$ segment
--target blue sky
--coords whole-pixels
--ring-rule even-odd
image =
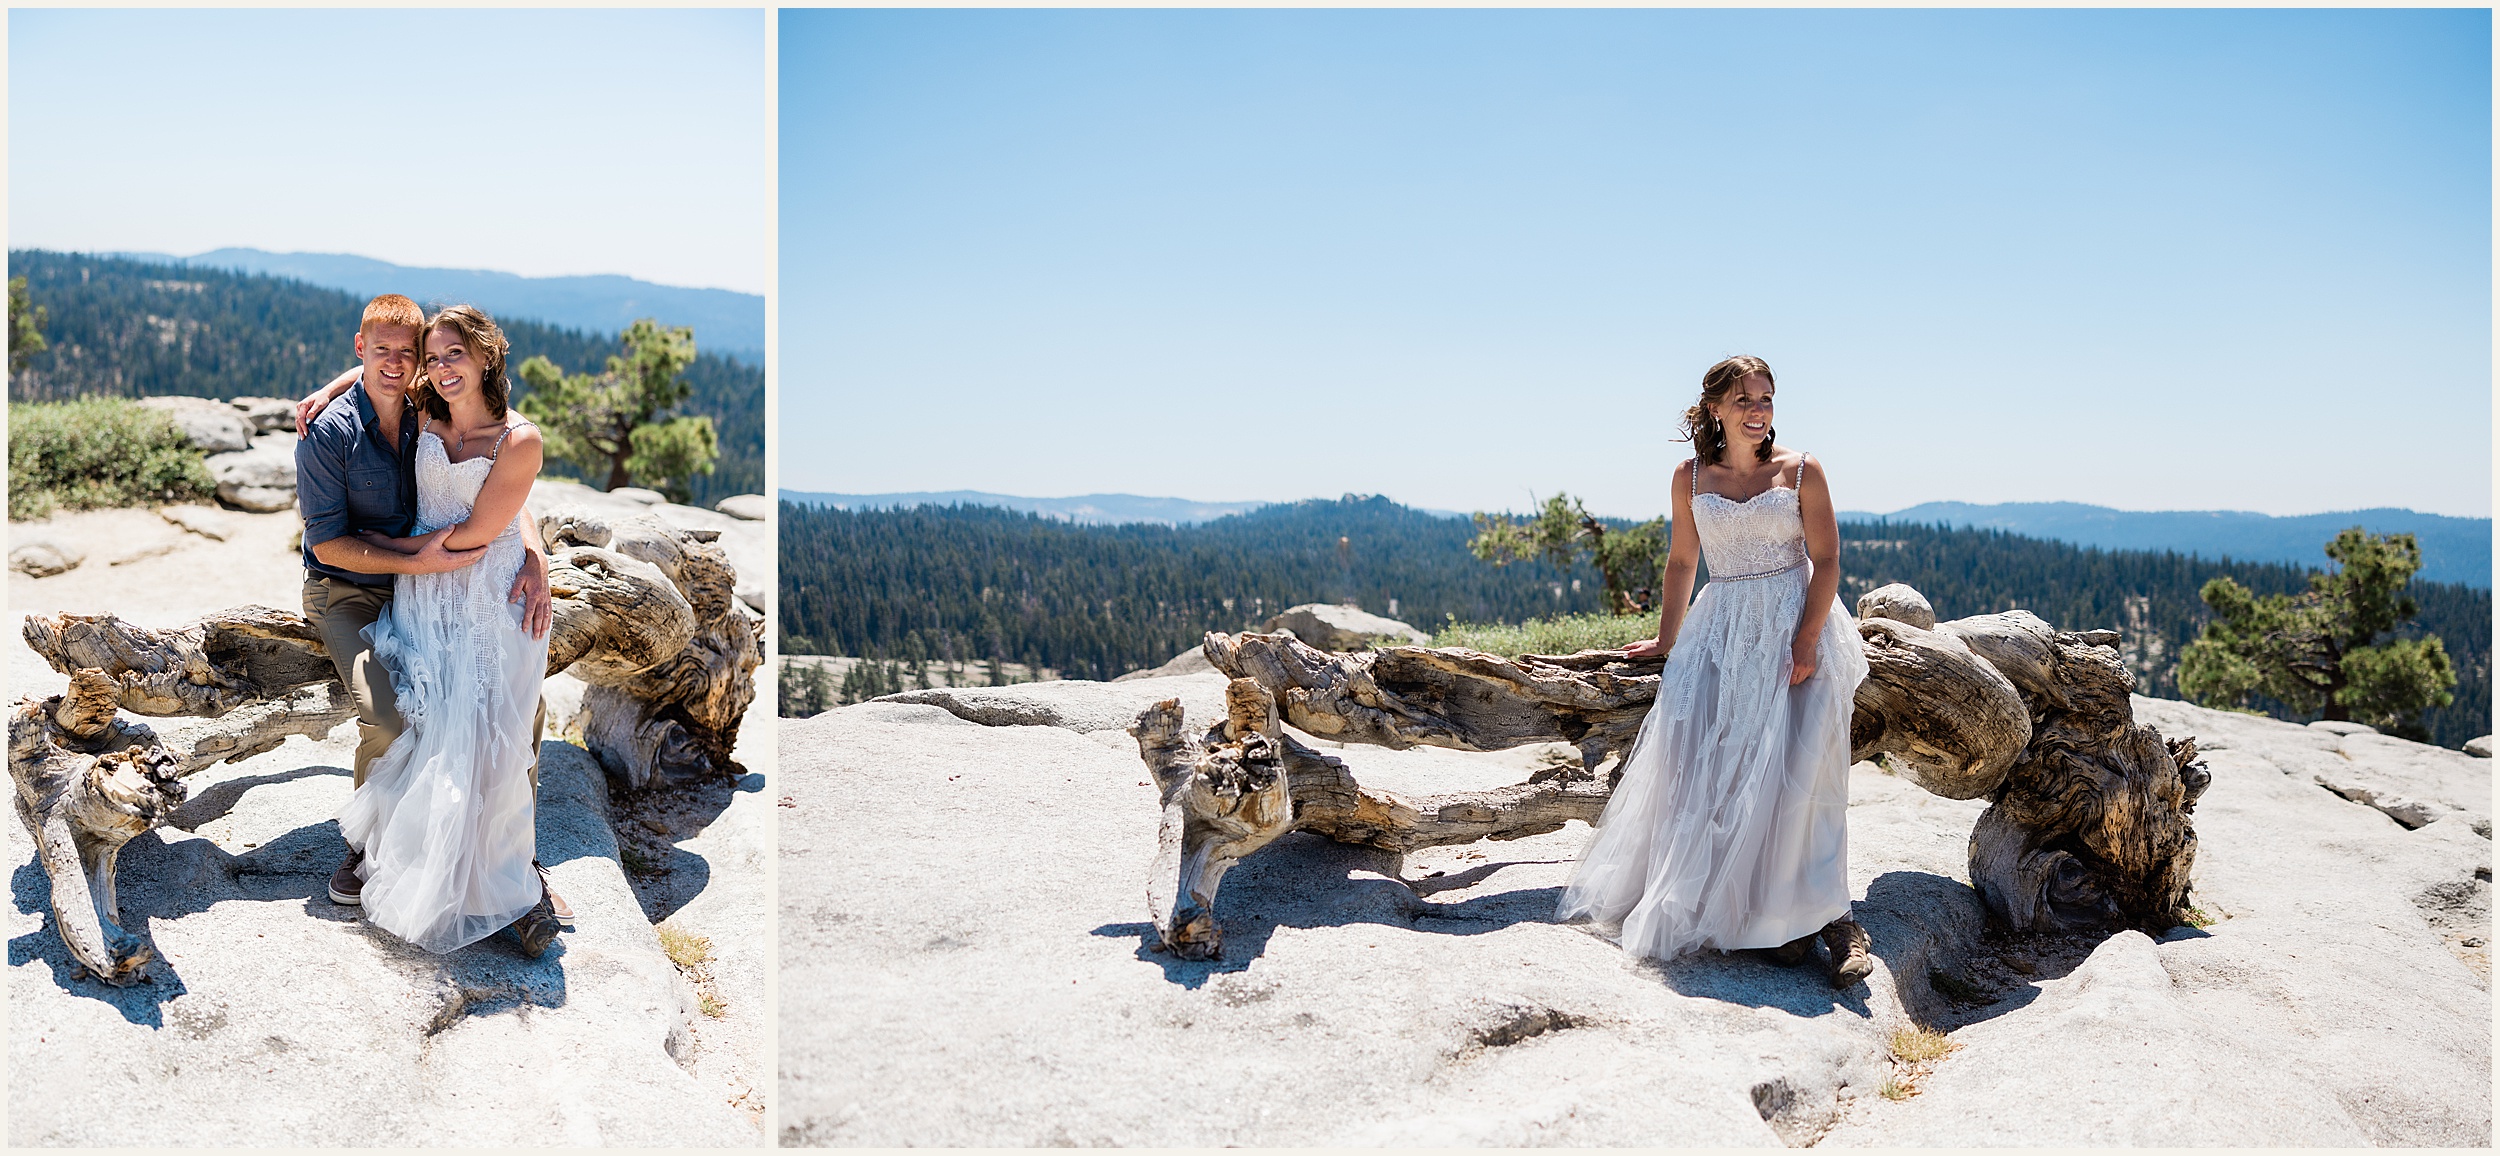
[[[11,10],[9,17],[9,243],[14,247],[195,253],[227,246],[359,254],[403,264],[495,269],[529,275],[619,273],[667,284],[767,293],[771,286],[769,91],[763,12],[756,10],[503,11],[455,8],[424,11]]]
[[[2491,34],[2488,11],[1387,11],[784,11],[780,18],[782,487],[857,492],[970,489],[1037,495],[1109,492],[1274,500],[1369,491],[1439,509],[1511,508],[1560,489],[1627,517],[1664,510],[1674,422],[1709,363],[1738,351],[1766,357],[1781,377],[1780,439],[1824,458],[1842,508],[1885,511],[1924,501],[2082,501],[2133,509],[2242,509],[2284,514],[2385,505],[2488,517],[2491,497]]]

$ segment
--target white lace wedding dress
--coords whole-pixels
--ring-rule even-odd
[[[1845,820],[1853,695],[1868,671],[1851,615],[1834,600],[1817,643],[1817,670],[1791,688],[1791,647],[1806,599],[1809,574],[1798,495],[1793,486],[1778,486],[1744,502],[1698,491],[1691,509],[1711,579],[1689,609],[1666,662],[1658,694],[1592,839],[1563,895],[1559,914],[1617,928],[1627,952],[1665,960],[1695,949],[1775,948],[1849,913]]]
[[[450,952],[510,925],[540,900],[542,883],[534,868],[533,723],[547,658],[547,640],[531,637],[507,594],[525,554],[516,517],[489,545],[483,561],[455,571],[398,576],[389,611],[367,631],[375,653],[391,671],[405,730],[374,764],[338,820],[347,843],[363,850],[361,901],[368,921],[432,952]],[[415,465],[421,534],[465,520],[492,467],[491,456],[452,463],[440,437],[421,433]]]

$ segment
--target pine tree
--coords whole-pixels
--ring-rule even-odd
[[[22,371],[33,356],[48,348],[42,330],[50,317],[46,307],[32,304],[28,292],[28,278],[22,275],[7,280],[9,329],[8,372],[13,376]]]
[[[660,490],[679,502],[687,499],[691,476],[711,473],[720,450],[709,415],[661,417],[686,401],[691,391],[683,371],[697,356],[691,327],[662,327],[649,318],[633,322],[621,335],[626,355],[608,357],[606,370],[598,374],[567,374],[542,356],[529,358],[518,371],[531,390],[517,406],[542,428],[549,456],[574,464],[589,478],[605,471],[607,490],[636,484]]]
[[[2457,678],[2440,637],[2379,639],[2413,618],[2419,608],[2405,588],[2422,563],[2412,534],[2370,535],[2357,526],[2342,533],[2324,549],[2340,568],[2311,576],[2305,593],[2258,596],[2225,575],[2208,581],[2200,595],[2218,616],[2182,654],[2178,677],[2182,691],[2202,705],[2248,707],[2260,696],[2326,719],[2360,721],[2397,734],[2420,735],[2416,711],[2451,703]]]
[[[1662,568],[1669,541],[1664,517],[1611,530],[1577,499],[1559,493],[1548,499],[1533,519],[1478,512],[1472,516],[1478,533],[1468,544],[1475,556],[1498,565],[1540,559],[1565,572],[1583,561],[1595,568],[1604,586],[1606,607],[1617,615],[1649,612],[1655,606],[1652,588]]]

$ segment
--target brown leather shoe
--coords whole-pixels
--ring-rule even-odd
[[[551,879],[547,867],[533,859],[533,866],[542,880],[542,888],[545,894],[545,898],[554,916],[559,922],[569,925],[573,922],[574,912],[563,898],[552,890]]]
[[[1846,916],[1828,924],[1819,934],[1828,954],[1827,965],[1830,982],[1835,989],[1845,989],[1867,978],[1872,973],[1871,940],[1862,927]]]
[[[361,851],[351,848],[349,856],[335,869],[328,883],[328,894],[334,903],[344,906],[360,906],[362,880],[358,873],[363,856]]]
[[[522,952],[532,960],[541,957],[557,938],[559,925],[546,896],[542,891],[542,900],[509,926]]]

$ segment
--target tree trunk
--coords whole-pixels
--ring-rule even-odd
[[[1150,906],[1165,944],[1188,957],[1212,957],[1218,941],[1212,902],[1225,869],[1295,827],[1390,850],[1554,831],[1571,818],[1595,820],[1613,784],[1530,783],[1500,791],[1409,800],[1361,789],[1343,766],[1300,745],[1276,723],[1341,741],[1486,751],[1546,740],[1577,744],[1589,771],[1632,745],[1656,695],[1663,659],[1629,660],[1619,650],[1508,659],[1460,648],[1388,647],[1352,655],[1320,652],[1286,635],[1209,633],[1203,649],[1213,666],[1233,677],[1228,718],[1200,737],[1189,735],[1176,701],[1149,708],[1132,731],[1165,799],[1163,843],[1150,886]],[[1851,730],[1854,760],[1882,756],[1908,779],[1941,796],[1992,800],[1971,839],[1971,874],[1992,913],[2009,925],[2030,930],[2175,926],[2185,906],[2195,838],[2187,816],[2206,781],[2191,740],[2169,741],[2131,721],[2131,677],[2113,648],[2116,631],[2059,632],[2023,610],[1938,624],[1921,595],[1895,584],[1861,598],[1859,630],[1871,672],[1857,692]]]

